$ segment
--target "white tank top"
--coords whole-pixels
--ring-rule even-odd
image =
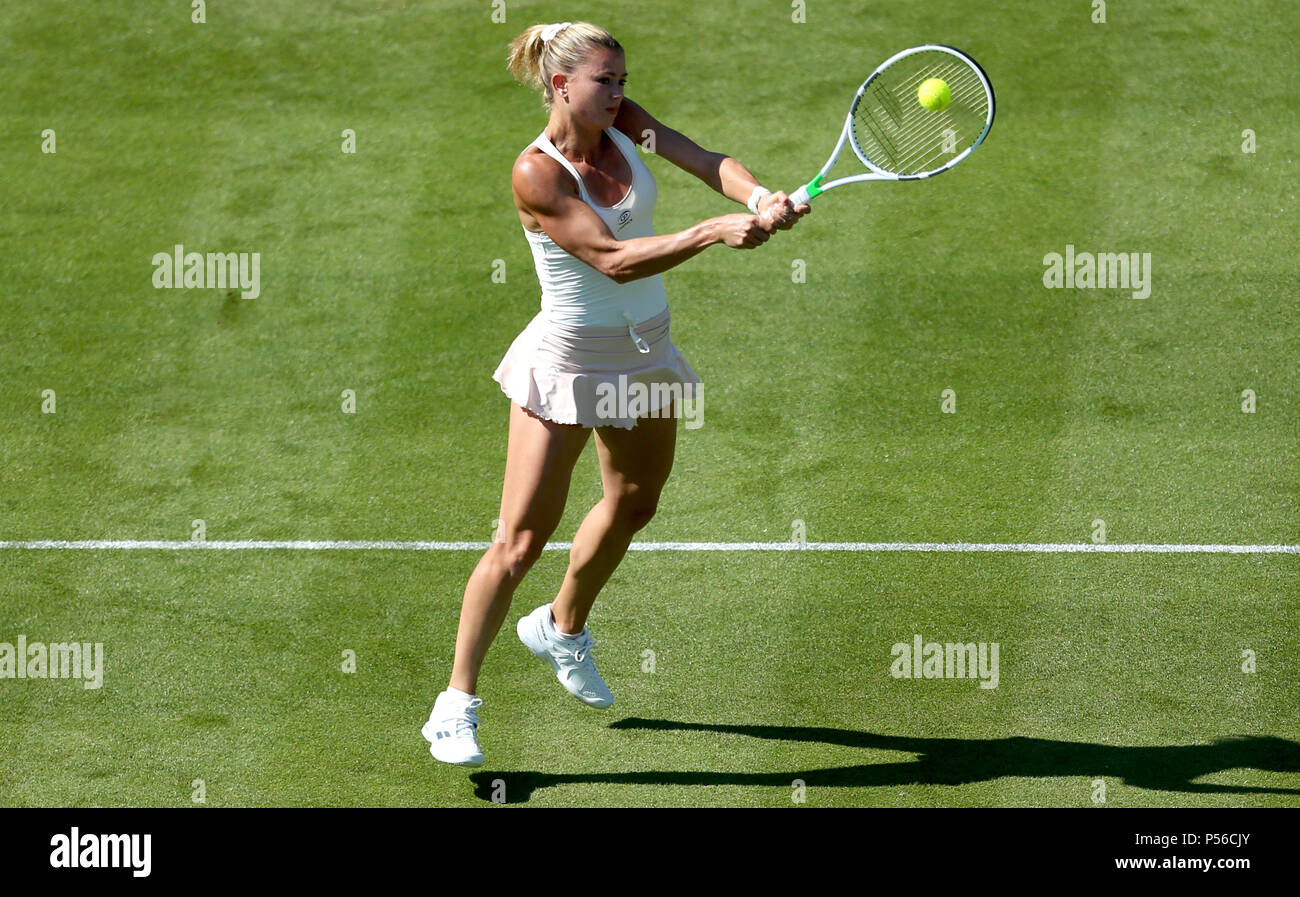
[[[562,249],[545,232],[535,233],[523,228],[530,245],[541,290],[541,309],[547,320],[568,326],[622,326],[642,322],[662,313],[668,306],[661,278],[655,275],[620,284]],[[652,215],[657,198],[657,187],[650,171],[641,160],[633,141],[612,127],[605,130],[626,159],[632,172],[631,186],[624,198],[614,206],[604,207],[593,200],[572,163],[561,154],[543,132],[530,146],[536,146],[561,163],[577,181],[580,198],[594,209],[618,240],[654,235]]]

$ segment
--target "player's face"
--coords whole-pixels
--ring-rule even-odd
[[[625,58],[621,51],[603,49],[588,56],[584,63],[567,80],[565,86],[569,111],[574,117],[602,129],[612,125],[623,100],[623,92],[627,77]]]

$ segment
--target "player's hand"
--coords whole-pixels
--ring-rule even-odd
[[[758,216],[745,213],[738,213],[720,217],[716,219],[721,239],[727,246],[740,249],[750,249],[755,248],[770,239],[770,230],[763,226]]]
[[[783,191],[777,191],[760,197],[757,205],[761,224],[769,233],[778,229],[787,230],[793,227],[801,217],[811,211],[811,204],[805,203],[795,206],[790,203],[788,195]]]

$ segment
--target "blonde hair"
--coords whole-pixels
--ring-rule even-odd
[[[586,22],[573,22],[562,28],[548,41],[542,41],[542,34],[547,28],[556,27],[541,24],[533,25],[510,43],[507,66],[518,81],[541,91],[543,104],[549,111],[553,103],[552,76],[557,73],[572,75],[592,51],[601,48],[623,51],[621,44],[603,28]]]

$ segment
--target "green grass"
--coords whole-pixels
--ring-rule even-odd
[[[1111,542],[1300,543],[1294,151],[1300,136],[1293,51],[1300,29],[1282,2],[1117,6],[1093,25],[1088,4],[817,3],[796,26],[786,4],[746,5],[745,50],[737,54],[737,4],[509,4],[507,24],[493,25],[489,3],[210,3],[207,22],[134,0],[101,8],[52,0],[0,10],[0,47],[10,64],[0,91],[0,251],[7,289],[0,339],[0,539],[185,539],[200,518],[210,539],[488,539],[501,490],[507,404],[489,373],[537,306],[537,285],[508,191],[512,159],[546,124],[539,101],[503,70],[505,43],[533,21],[593,19],[627,46],[631,97],[708,148],[734,154],[772,188],[794,189],[822,164],[856,82],[895,49],[934,39],[970,50],[997,87],[998,121],[972,160],[930,183],[849,187],[818,200],[814,214],[755,253],[714,248],[665,275],[677,344],[706,382],[704,427],[680,432],[675,471],[644,540],[785,541],[798,518],[817,541],[1088,541],[1099,517]],[[554,596],[566,558],[548,553],[526,580],[482,677],[484,770],[473,775],[432,762],[417,730],[448,673],[470,552],[0,552],[0,640],[104,642],[105,687],[0,678],[0,804],[17,805],[189,805],[193,780],[205,780],[209,805],[486,805],[499,778],[511,804],[791,806],[792,780],[808,783],[808,805],[1091,806],[1092,780],[1106,780],[1109,806],[1300,805],[1300,637],[1297,556],[631,553],[595,608],[598,659],[619,703],[596,714],[569,700],[512,638],[513,620]],[[150,258],[178,242],[191,250],[261,252],[262,294],[152,288]],[[1000,643],[1000,684],[890,678],[891,645],[925,639]],[[1043,255],[1077,249],[1152,253],[1153,293],[1044,289]],[[659,232],[739,209],[660,159],[648,160],[660,186]],[[568,539],[600,490],[590,449],[556,538]],[[340,153],[342,129],[356,129],[358,154]],[[39,152],[43,129],[56,130],[58,154]],[[356,390],[358,413],[340,413],[342,390]],[[57,393],[57,414],[39,413],[45,389]],[[1242,390],[1258,394],[1256,414],[1241,413]],[[491,282],[493,259],[506,260],[507,283]],[[1257,153],[1240,152],[1245,128],[1257,132]],[[939,411],[947,388],[957,392],[957,414]],[[793,260],[806,262],[807,284],[791,283]]]

